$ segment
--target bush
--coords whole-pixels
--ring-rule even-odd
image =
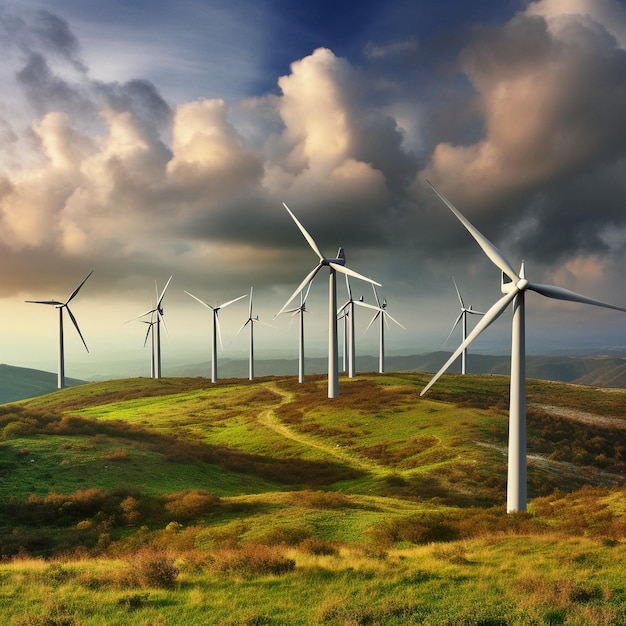
[[[219,572],[246,577],[265,575],[281,575],[293,571],[295,567],[295,561],[266,546],[250,544],[239,550],[234,550],[223,551],[215,555],[215,566]]]
[[[208,515],[216,509],[220,502],[220,498],[209,492],[195,489],[170,494],[165,505],[166,510],[177,520],[184,521],[188,521],[204,515]]]
[[[140,584],[144,587],[169,588],[173,587],[179,573],[178,569],[175,565],[174,560],[163,553],[147,551],[136,554],[131,567],[137,571]]]

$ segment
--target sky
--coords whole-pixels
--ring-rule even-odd
[[[459,310],[453,276],[467,305],[485,311],[500,297],[500,276],[468,233],[425,183],[429,179],[503,252],[515,268],[525,261],[526,276],[626,308],[626,7],[616,0],[489,0],[484,2],[405,0],[379,2],[256,0],[22,0],[0,3],[0,311],[0,362],[55,371],[58,323],[52,307],[28,304],[24,300],[65,299],[90,271],[94,272],[71,304],[89,349],[88,355],[70,323],[66,327],[66,375],[124,375],[133,362],[149,371],[144,325],[132,319],[153,306],[157,292],[173,277],[163,302],[169,338],[163,340],[164,373],[171,364],[206,361],[210,354],[210,313],[184,291],[214,305],[254,290],[253,313],[275,327],[256,326],[256,358],[297,357],[297,326],[285,315],[272,319],[318,259],[282,205],[286,203],[329,258],[343,245],[348,267],[383,284],[377,292],[406,331],[392,324],[387,333],[387,353],[421,353],[441,349]],[[626,314],[548,299],[531,293],[527,299],[527,342],[531,353],[626,347]],[[307,353],[321,357],[327,345],[327,273],[319,272],[308,300]],[[246,299],[221,312],[224,358],[246,355],[247,335],[236,332],[249,314]],[[479,337],[472,349],[485,352],[506,351],[511,338],[509,312]],[[376,354],[378,334],[364,311],[357,318],[357,354]],[[353,279],[353,294],[374,303],[371,286]],[[461,340],[458,329],[445,347],[451,349]],[[338,301],[346,300],[345,283],[340,279]]]

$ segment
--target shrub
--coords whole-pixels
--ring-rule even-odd
[[[165,505],[166,510],[176,518],[176,520],[188,521],[213,512],[219,504],[220,498],[211,493],[203,490],[192,489],[170,494]]]
[[[281,575],[293,571],[295,567],[295,561],[266,546],[255,544],[250,544],[239,550],[231,550],[223,551],[215,555],[215,566],[219,572],[246,577],[265,575]]]
[[[306,539],[300,544],[300,548],[311,554],[322,556],[329,556],[338,554],[338,549],[334,543],[321,537],[314,536]]]
[[[135,555],[132,566],[137,572],[139,580],[142,586],[146,587],[167,588],[173,587],[179,573],[173,559],[160,552],[145,551]]]

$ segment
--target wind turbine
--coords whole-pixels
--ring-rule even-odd
[[[355,302],[361,306],[372,309],[376,311],[372,319],[368,325],[365,332],[370,328],[377,318],[379,321],[379,373],[384,373],[385,369],[384,350],[384,329],[386,324],[388,326],[387,318],[391,319],[391,320],[403,329],[406,330],[404,326],[389,314],[387,310],[387,302],[385,297],[381,303],[375,287],[376,286],[372,285],[377,306],[371,305],[364,302]]]
[[[292,313],[292,317],[297,315],[299,319],[299,366],[298,370],[299,374],[298,377],[299,383],[304,383],[304,314],[306,311],[306,302],[310,290],[311,284],[309,284],[305,295],[301,290],[300,294],[301,300],[300,306],[292,309],[288,309],[282,312],[288,313]]]
[[[344,369],[347,369],[348,375],[351,379],[355,374],[355,331],[354,310],[355,300],[354,302],[348,275],[345,275],[348,298],[345,304],[340,307],[337,312],[339,319],[344,318]]]
[[[467,315],[484,315],[484,312],[477,311],[473,310],[472,306],[465,307],[463,300],[455,280],[453,276],[452,278],[461,308],[461,312],[454,323],[450,332],[444,344],[445,345],[460,322],[462,325],[462,341],[465,341],[467,334]],[[464,349],[461,354],[462,360],[461,374],[466,375],[466,363],[467,349]]]
[[[69,307],[69,303],[78,293],[87,280],[93,272],[93,269],[74,290],[64,303],[56,300],[40,301],[35,301],[27,300],[26,302],[30,303],[43,304],[53,306],[59,310],[59,333],[58,356],[58,388],[61,389],[65,387],[65,372],[63,318],[63,311],[65,308],[88,353],[89,351],[87,345],[83,337],[76,320]]]
[[[144,349],[146,345],[149,337],[151,338],[151,358],[150,377],[155,379],[155,336],[154,327],[156,323],[152,315],[150,321],[142,320],[142,323],[147,324],[148,328],[144,342]]]
[[[161,378],[161,356],[160,333],[160,325],[162,321],[167,334],[167,328],[163,319],[164,313],[162,304],[165,293],[172,279],[171,275],[159,296],[158,291],[158,287],[155,281],[155,287],[157,295],[157,301],[155,307],[134,318],[136,320],[149,315],[152,317],[150,322],[153,335],[153,361],[152,376],[155,378]]]
[[[223,352],[223,347],[218,312],[222,309],[248,296],[245,294],[227,302],[222,305],[217,305],[213,307],[194,295],[186,291],[185,293],[196,300],[201,304],[212,311],[212,352],[211,375],[211,380],[214,384],[217,380],[217,338],[219,337],[220,346]]]
[[[339,396],[338,373],[337,326],[336,271],[340,272],[380,286],[380,284],[346,267],[344,250],[340,246],[336,258],[325,258],[313,239],[284,202],[282,203],[319,259],[318,263],[315,267],[304,279],[284,305],[277,315],[283,312],[299,292],[312,281],[321,268],[325,266],[329,268],[329,340],[328,363],[328,398],[335,398]]]
[[[251,287],[249,298],[249,317],[243,324],[238,331],[236,335],[239,335],[248,324],[250,325],[249,330],[249,380],[254,379],[254,346],[253,329],[254,323],[260,323],[260,324],[272,327],[271,325],[261,321],[258,316],[254,317],[252,316],[253,298],[253,287]]]
[[[467,346],[502,314],[509,304],[513,303],[510,394],[508,456],[507,512],[526,511],[527,489],[526,466],[526,409],[525,376],[525,292],[529,290],[550,298],[593,305],[626,312],[626,309],[589,298],[556,286],[532,283],[526,280],[524,262],[518,275],[503,254],[481,233],[429,182],[430,187],[448,207],[473,237],[493,264],[502,271],[501,290],[504,295],[491,307],[453,354],[422,391],[422,396],[448,368]]]

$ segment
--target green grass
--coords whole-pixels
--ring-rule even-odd
[[[0,618],[8,624],[292,624],[626,624],[626,590],[621,573],[626,543],[626,430],[607,423],[585,423],[562,418],[532,405],[552,406],[623,420],[624,393],[529,380],[529,514],[505,515],[508,378],[496,376],[445,376],[425,399],[418,396],[428,377],[409,373],[342,378],[340,399],[326,399],[325,377],[312,376],[301,386],[291,377],[220,381],[216,386],[203,379],[136,379],[87,384],[0,408],[0,552],[7,560],[0,567]],[[148,583],[140,576],[143,565],[155,566],[162,579],[173,574],[172,586]]]

